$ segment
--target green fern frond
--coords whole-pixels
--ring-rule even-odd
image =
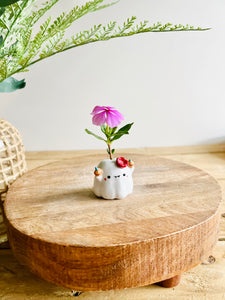
[[[40,30],[29,44],[29,50],[25,53],[23,58],[20,62],[20,65],[23,67],[29,63],[31,59],[35,57],[46,42],[50,42],[50,43],[55,45],[54,47],[46,45],[44,50],[40,53],[40,57],[43,58],[48,56],[52,54],[54,49],[59,44],[60,40],[58,40],[58,36],[60,36],[62,40],[65,30],[76,20],[89,12],[92,12],[99,9],[99,4],[105,0],[93,0],[95,1],[90,1],[81,7],[77,6],[71,10],[68,14],[63,13],[53,21],[53,22],[50,26],[50,18],[45,21],[40,27]],[[50,2],[46,2],[47,6],[45,9],[39,10],[38,17],[43,14],[59,0],[54,0]],[[111,4],[105,6],[113,5]]]
[[[104,1],[105,0],[94,0],[88,2],[84,5],[74,7],[67,15],[64,11],[59,17],[57,17],[53,23],[49,28],[45,37],[45,39],[51,38],[52,37],[60,31],[62,30],[66,30],[67,28],[71,26],[71,24],[88,13],[96,11],[100,9],[103,9],[98,5]],[[115,3],[114,2],[110,4],[105,6],[106,7],[111,5]]]
[[[90,43],[101,41],[105,41],[109,39],[130,36],[137,34],[149,32],[164,32],[181,31],[202,30],[206,29],[196,28],[192,26],[186,25],[187,26],[179,25],[174,25],[174,26],[170,23],[163,24],[159,23],[153,25],[149,27],[147,27],[148,22],[146,21],[141,22],[133,27],[136,17],[132,17],[122,24],[124,25],[116,27],[116,22],[111,22],[105,26],[101,24],[95,26],[89,30],[82,31],[71,38],[64,41],[60,43],[57,42],[55,48],[51,48],[51,51],[47,51],[45,48],[40,55],[41,60],[42,59],[67,50],[83,45]]]
[[[6,58],[5,60],[4,58],[0,60],[0,81],[3,81],[6,77],[7,79],[7,63]]]
[[[52,1],[48,1],[43,4],[43,8],[40,9],[36,11],[33,11],[31,16],[27,17],[29,18],[24,21],[27,22],[28,22],[30,26],[32,26],[38,22],[41,17],[43,17],[44,14],[46,14],[46,12],[50,10],[59,0],[50,0]]]
[[[96,11],[107,8],[116,4],[121,0],[117,0],[119,1],[115,1],[104,5],[99,6],[94,10]]]
[[[8,26],[7,25],[4,21],[0,19],[0,26],[4,31],[4,29],[9,30]]]
[[[209,28],[203,29],[187,25],[173,25],[170,23],[162,24],[159,22],[148,27],[148,21],[143,21],[136,24],[136,17],[128,18],[122,25],[118,25],[115,21],[109,23],[105,25],[94,25],[91,29],[82,31],[75,34],[70,38],[64,39],[66,30],[77,20],[89,13],[104,9],[117,3],[119,1],[115,1],[107,4],[103,4],[104,0],[94,0],[86,2],[84,5],[76,6],[70,11],[61,13],[60,16],[53,20],[49,17],[41,24],[39,30],[35,27],[37,23],[59,0],[49,0],[42,5],[39,9],[35,6],[35,0],[22,0],[4,8],[0,8],[0,82],[16,73],[27,71],[30,66],[46,58],[59,53],[76,47],[95,42],[104,41],[115,38],[130,36],[137,34],[149,32],[165,32],[182,31],[205,30]]]
[[[61,41],[64,36],[65,32],[61,32],[57,34],[58,35],[48,41],[48,43],[42,51],[40,55],[40,58],[44,58],[52,55],[58,48],[59,50],[58,45]],[[65,48],[69,40],[65,40],[67,41],[64,41],[64,46]]]
[[[3,33],[5,33],[4,38],[4,42],[7,47],[7,40],[8,39],[9,40],[8,42],[10,42],[14,39],[16,38],[14,32],[14,27],[18,25],[17,22],[21,19],[23,19],[23,13],[26,12],[26,9],[29,3],[30,4],[35,1],[33,0],[23,0],[23,2],[19,5],[18,3],[12,4],[14,5],[8,6],[5,10],[5,12],[2,18],[1,18],[4,23],[7,24],[7,28],[8,28],[6,32]]]
[[[30,47],[26,50],[28,51],[24,51],[24,56],[19,62],[19,64],[23,67],[27,65],[33,57],[35,57],[39,50],[42,46],[45,34],[48,29],[51,19],[51,17],[49,17],[40,27],[40,31],[36,34],[34,38],[28,42],[29,46]]]

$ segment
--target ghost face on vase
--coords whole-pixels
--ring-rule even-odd
[[[132,174],[134,170],[134,166],[118,167],[115,159],[112,160],[108,159],[102,161],[101,161],[96,169],[94,181],[94,185],[93,190],[97,197],[101,197],[105,199],[121,199],[132,193],[133,189],[133,183]]]

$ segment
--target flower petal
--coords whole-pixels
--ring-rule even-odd
[[[106,112],[107,116],[106,118],[106,122],[111,128],[116,127],[120,124],[123,119],[124,121],[124,119],[123,115],[116,110],[110,110]]]
[[[105,124],[105,123],[109,125],[111,128],[116,127],[120,124],[123,119],[124,121],[124,116],[113,107],[109,106],[95,106],[91,114],[92,116],[93,114],[92,123],[95,125],[100,126]]]
[[[102,107],[106,110],[116,110],[116,108],[108,106],[104,106]]]
[[[114,111],[111,111],[115,116],[116,117],[119,122],[120,120],[120,122],[124,120],[124,116],[118,111],[116,110],[112,110]]]
[[[117,118],[115,114],[110,111],[109,111],[105,114],[107,114],[106,121],[106,123],[110,126],[108,127],[114,128],[112,127],[117,127],[120,123],[121,121],[118,119]]]
[[[105,111],[105,107],[103,106],[95,106],[91,114],[92,115],[94,115],[101,112]]]
[[[104,125],[106,122],[106,114],[104,110],[103,112],[96,114],[93,116],[92,121],[93,124],[99,126]]]

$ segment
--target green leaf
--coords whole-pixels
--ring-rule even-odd
[[[2,46],[3,42],[3,38],[4,37],[0,36],[0,48]]]
[[[128,134],[130,133],[128,132],[123,132],[122,134],[122,132],[119,134],[115,134],[113,138],[112,137],[111,142],[116,140],[122,137],[123,135]]]
[[[42,16],[56,4],[59,0],[49,0],[51,1],[47,1],[44,6],[40,9],[36,11],[33,11],[31,16],[29,18],[30,23],[31,21],[30,26],[33,26]]]
[[[127,132],[128,134],[128,132],[134,123],[130,123],[126,125],[119,129],[116,134],[124,132]]]
[[[113,127],[115,128],[112,128],[111,135],[113,135],[117,129],[117,127]]]
[[[84,130],[89,134],[92,135],[96,138],[100,140],[102,140],[106,142],[108,142],[106,140],[99,136],[95,134],[87,129]]]
[[[2,16],[4,14],[5,10],[5,8],[0,8],[0,16]]]
[[[115,150],[116,149],[112,149],[111,152],[111,154],[114,154]],[[108,154],[110,155],[109,149],[108,148],[106,149]]]
[[[0,3],[0,7],[4,7],[15,3],[21,0],[1,0]]]
[[[105,135],[106,133],[106,127],[107,129],[106,125],[102,125],[101,127],[100,125],[101,130]]]
[[[118,0],[113,2],[112,2],[108,4],[100,6],[96,9],[96,11],[99,10],[109,7],[118,3],[120,1]]]
[[[8,29],[8,27],[5,22],[2,22],[4,21],[0,19],[0,27],[4,29]]]
[[[8,77],[10,78],[6,78],[4,81],[0,82],[0,92],[7,92],[7,93],[15,91],[15,90],[24,88],[26,84],[25,81],[25,79],[19,81],[13,78],[14,77]]]
[[[0,81],[1,81],[7,78],[7,61],[4,57],[3,59],[0,59]]]
[[[115,133],[113,139],[112,137],[111,142],[120,138],[124,135],[127,134],[129,134],[129,131],[132,126],[134,123],[131,123],[126,125],[120,129]]]

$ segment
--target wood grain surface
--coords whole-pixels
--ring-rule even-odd
[[[5,211],[8,225],[10,242],[13,250],[17,258],[34,272],[49,281],[67,287],[80,290],[102,290],[122,288],[145,285],[164,280],[184,272],[198,264],[210,255],[218,237],[219,207],[221,200],[221,192],[216,180],[203,171],[182,163],[162,158],[133,154],[131,158],[135,160],[134,187],[134,193],[123,200],[105,200],[96,198],[91,191],[93,179],[92,171],[97,162],[103,158],[96,155],[86,156],[46,165],[28,173],[16,181],[10,189],[5,204]]]
[[[220,300],[225,298],[225,290],[224,286],[225,278],[225,242],[219,241],[212,253],[215,258],[215,262],[201,264],[182,275],[182,279],[180,283],[177,287],[170,289],[166,289],[156,285],[148,285],[143,287],[118,290],[84,292],[77,298],[72,297],[72,290],[56,286],[30,273],[28,268],[20,265],[13,255],[10,249],[0,249],[0,299],[5,300],[70,300],[74,299],[83,300],[143,300],[175,300],[179,299],[186,300]]]

